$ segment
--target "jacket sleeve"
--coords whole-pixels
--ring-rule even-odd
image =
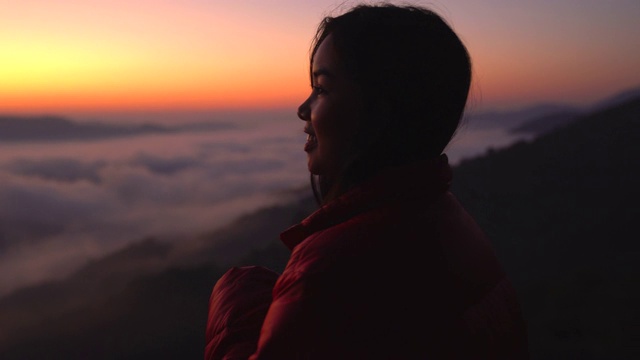
[[[345,305],[344,288],[330,272],[302,272],[286,269],[278,280],[273,293],[273,300],[268,310],[263,324],[255,353],[250,356],[248,360],[330,359],[365,359],[373,357],[352,353],[363,347],[345,341],[352,338],[346,335],[351,334],[353,314]]]
[[[226,360],[237,359],[247,359],[256,349],[258,339],[265,316],[272,300],[272,289],[279,275],[275,272],[259,266],[233,267],[218,280],[212,291],[209,304],[209,310],[206,329],[205,360],[222,359]]]

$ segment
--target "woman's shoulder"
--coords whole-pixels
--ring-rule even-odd
[[[392,206],[375,207],[342,221],[314,232],[310,234],[293,248],[288,267],[294,268],[298,271],[326,271],[333,267],[345,267],[352,268],[360,264],[364,266],[372,266],[376,263],[388,263],[390,257],[398,261],[402,261],[396,254],[421,251],[425,251],[425,243],[434,238],[435,227],[432,231],[426,223],[432,221],[423,212],[428,211],[428,207],[419,208],[412,204],[396,204]],[[432,250],[427,256],[437,256]]]

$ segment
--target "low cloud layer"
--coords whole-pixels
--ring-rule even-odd
[[[191,131],[89,141],[17,143],[0,144],[0,296],[15,288],[46,279],[62,276],[88,261],[148,236],[164,239],[179,239],[210,231],[257,207],[282,200],[286,190],[307,184],[306,154],[302,151],[305,138],[302,121],[274,112],[271,118],[256,114],[247,121],[231,117],[222,119],[223,126],[206,126],[206,131]],[[464,126],[446,151],[453,165],[461,159],[479,154],[489,146],[506,145],[517,138],[507,134],[507,128],[478,128]]]
[[[0,296],[17,287],[51,277],[62,276],[88,260],[147,236],[169,239],[192,235],[215,228],[258,206],[277,201],[281,191],[303,185],[307,178],[305,155],[302,150],[304,135],[290,123],[278,123],[260,128],[222,130],[217,132],[139,137],[126,140],[40,145],[37,152],[30,144],[12,145],[0,158]]]

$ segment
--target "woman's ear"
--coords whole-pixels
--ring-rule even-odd
[[[378,142],[383,136],[388,129],[392,121],[393,113],[391,103],[386,99],[377,98],[373,100],[367,107],[363,121],[361,134],[362,140],[362,148],[365,149]]]

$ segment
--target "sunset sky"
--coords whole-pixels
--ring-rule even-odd
[[[316,26],[324,15],[339,12],[341,2],[333,0],[82,0],[0,0],[0,113],[29,113],[52,112],[63,114],[92,111],[192,109],[277,108],[295,107],[306,96],[308,89],[308,48]],[[470,50],[474,68],[473,103],[480,108],[506,108],[544,101],[562,102],[583,105],[622,90],[640,85],[640,1],[636,0],[520,0],[516,1],[502,0],[413,1],[436,10],[453,26]],[[346,1],[342,8],[355,3]]]

